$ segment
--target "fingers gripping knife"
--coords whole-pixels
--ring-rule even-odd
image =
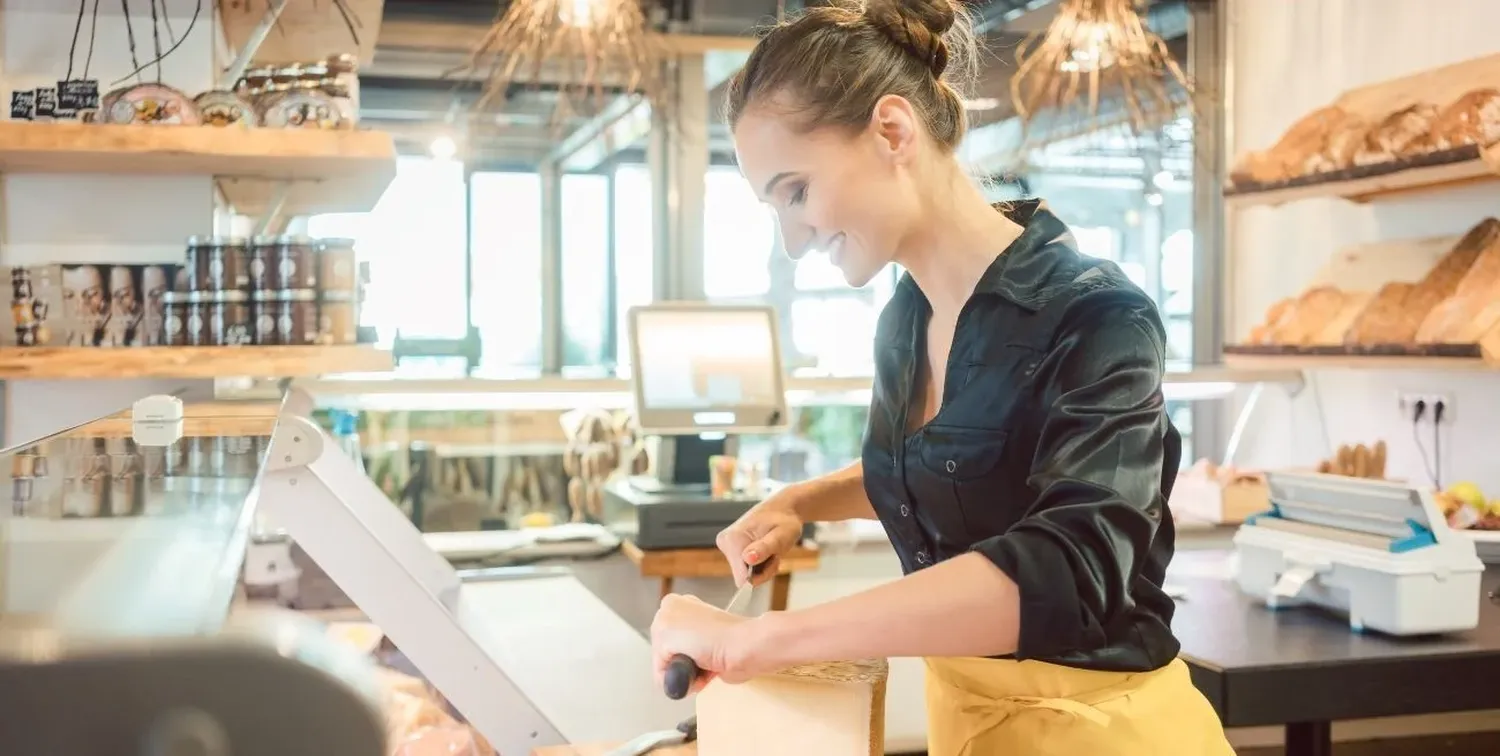
[[[670,660],[664,676],[664,685],[667,696],[675,701],[685,697],[701,671],[692,658],[682,654],[676,654]],[[753,579],[763,572],[767,562],[762,563],[749,567],[749,575],[743,585],[738,588],[731,600],[725,607],[725,611],[734,614],[743,614],[747,608],[753,592]]]

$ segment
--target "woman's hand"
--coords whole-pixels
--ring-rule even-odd
[[[688,595],[671,594],[664,597],[651,626],[654,672],[658,685],[664,684],[665,671],[671,658],[678,653],[693,659],[703,674],[693,683],[690,692],[696,692],[717,676],[729,683],[738,683],[775,670],[764,669],[757,659],[753,631],[754,620],[727,612]]]
[[[796,504],[801,490],[795,486],[789,486],[778,491],[752,508],[717,536],[716,545],[728,560],[736,587],[742,585],[747,578],[757,585],[774,578],[777,574],[780,557],[799,543],[802,537],[804,522],[797,512]],[[756,574],[751,576],[748,567],[762,564],[766,566]]]

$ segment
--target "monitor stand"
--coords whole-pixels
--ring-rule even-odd
[[[629,481],[632,488],[644,494],[675,494],[698,493],[706,494],[710,492],[710,459],[716,455],[738,456],[738,440],[736,436],[719,433],[706,433],[695,435],[656,436],[648,440],[652,474],[631,476]]]

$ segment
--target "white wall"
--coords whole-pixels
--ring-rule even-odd
[[[1232,150],[1264,149],[1298,118],[1348,89],[1500,51],[1500,3],[1493,0],[1236,0],[1230,4],[1232,100],[1229,104]],[[1268,391],[1245,439],[1240,462],[1269,465],[1308,464],[1329,455],[1330,445],[1386,439],[1391,448],[1391,475],[1422,482],[1427,479],[1409,421],[1402,421],[1395,404],[1397,390],[1438,390],[1454,397],[1455,421],[1443,436],[1443,481],[1472,479],[1500,498],[1500,469],[1491,450],[1500,431],[1500,373],[1392,373],[1329,371],[1313,374],[1310,388],[1290,403],[1280,391]],[[1230,340],[1241,339],[1275,300],[1298,292],[1336,249],[1383,240],[1461,233],[1487,215],[1500,215],[1500,183],[1366,205],[1320,198],[1277,208],[1255,207],[1230,215],[1229,272],[1231,284]],[[1430,431],[1422,433],[1431,455]],[[1322,415],[1313,397],[1321,395]]]
[[[0,178],[0,264],[181,261],[186,237],[213,231],[214,216],[211,177],[149,177],[102,175],[6,175]],[[11,381],[5,385],[4,442],[23,442],[128,406],[141,395],[184,386],[192,381]],[[8,106],[10,91],[54,83],[66,75],[78,4],[63,0],[0,0],[0,89]],[[198,0],[170,0],[166,3],[172,31],[186,38],[162,64],[162,81],[193,96],[213,86],[215,30],[211,3],[205,2],[191,34],[186,33]],[[125,19],[119,3],[101,2],[89,77],[99,80],[102,94],[132,70]],[[131,21],[140,64],[154,58],[149,2],[132,3]],[[74,76],[81,79],[92,19],[85,17],[75,59]],[[155,66],[142,74],[146,81],[156,80]],[[165,23],[160,27],[164,50],[169,44]]]

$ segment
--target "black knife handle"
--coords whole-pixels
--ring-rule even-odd
[[[692,658],[683,654],[676,654],[669,661],[664,677],[664,686],[666,695],[673,700],[680,700],[686,697],[692,685],[700,673],[700,669]]]

